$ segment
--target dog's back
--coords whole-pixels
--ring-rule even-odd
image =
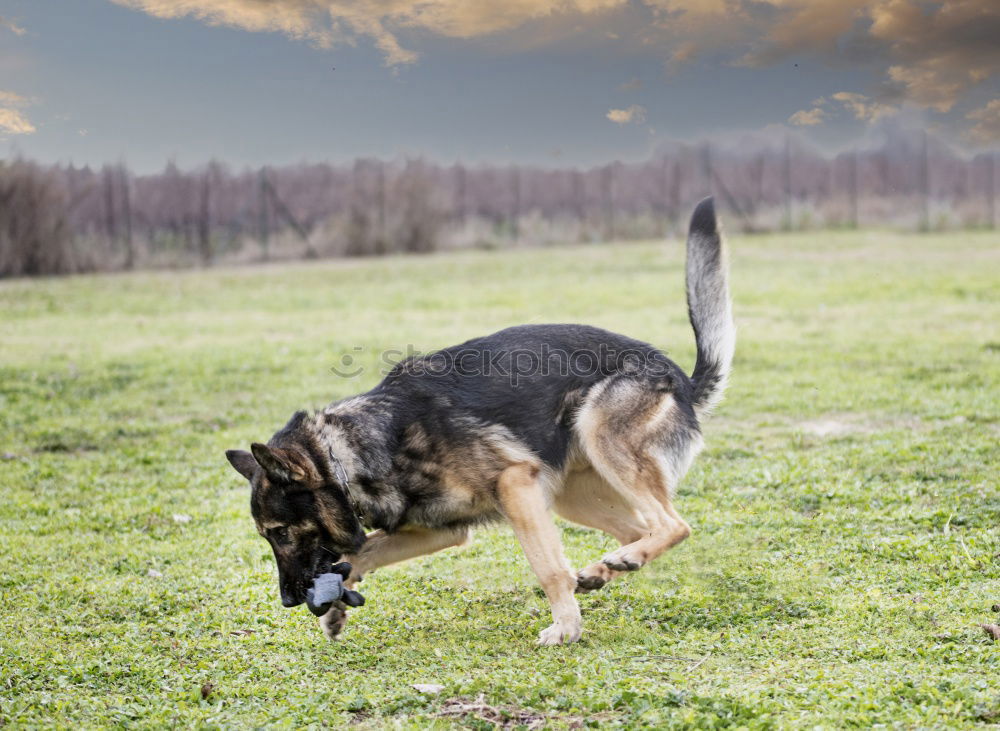
[[[398,365],[386,378],[376,392],[405,395],[406,402],[424,404],[420,412],[437,425],[447,413],[468,415],[484,423],[503,426],[552,469],[562,469],[568,456],[576,413],[593,387],[610,379],[628,378],[644,381],[653,391],[674,392],[679,403],[690,405],[693,397],[692,382],[680,368],[650,344],[595,327],[573,324],[546,324],[511,327]]]

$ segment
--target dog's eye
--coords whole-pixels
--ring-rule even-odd
[[[282,527],[272,528],[271,533],[272,537],[276,542],[284,544],[289,542],[289,532],[287,527],[281,526]]]

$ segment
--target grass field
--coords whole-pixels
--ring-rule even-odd
[[[224,460],[223,450],[267,438],[296,408],[317,407],[375,384],[383,349],[431,349],[519,322],[581,321],[619,330],[662,346],[686,369],[693,364],[693,342],[683,299],[683,250],[678,242],[287,265],[181,273],[148,273],[0,283],[0,600],[0,725],[108,726],[449,727],[614,725],[633,727],[967,726],[1000,723],[1000,648],[977,625],[1000,620],[990,609],[1000,597],[1000,235],[981,233],[935,235],[848,232],[739,238],[729,241],[739,343],[729,397],[705,428],[707,447],[680,488],[679,508],[695,531],[687,542],[637,574],[581,599],[585,638],[571,647],[536,648],[533,641],[549,620],[546,603],[508,529],[481,529],[470,546],[379,571],[363,583],[368,605],[353,612],[343,642],[326,642],[307,610],[280,607],[271,550],[252,528],[246,484]],[[578,567],[612,547],[608,537],[563,523],[568,553]],[[347,353],[366,371],[351,380],[330,371]],[[437,695],[415,690],[414,683],[441,684]]]

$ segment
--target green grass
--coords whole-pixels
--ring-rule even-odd
[[[679,242],[306,264],[182,273],[148,273],[0,283],[0,725],[123,726],[489,726],[489,719],[561,727],[582,723],[634,727],[966,726],[1000,722],[1000,648],[976,625],[1000,619],[989,607],[1000,600],[1000,238],[984,233],[916,236],[849,232],[733,239],[730,243],[739,342],[729,397],[705,428],[708,446],[679,490],[679,509],[693,527],[693,537],[652,566],[582,600],[585,634],[580,644],[536,649],[536,633],[550,622],[546,605],[508,529],[478,531],[471,546],[376,572],[363,585],[369,604],[353,613],[343,642],[327,643],[306,610],[280,608],[271,551],[252,529],[246,484],[226,463],[222,451],[268,437],[296,408],[316,407],[375,384],[382,349],[431,349],[519,322],[584,321],[650,340],[690,369],[694,346],[683,300],[683,251]],[[563,523],[567,551],[576,567],[593,560],[613,545],[606,536]],[[330,370],[348,353],[367,371],[356,379],[337,378]],[[416,691],[413,682],[444,685],[436,697]]]

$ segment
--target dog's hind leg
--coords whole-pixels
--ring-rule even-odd
[[[575,523],[600,530],[615,538],[622,545],[629,544],[643,537],[648,527],[642,517],[627,500],[594,469],[589,467],[569,475],[562,491],[555,497],[553,507],[558,515]],[[603,562],[599,561],[580,570],[577,574],[576,593],[584,593],[598,589],[623,573],[612,569]]]
[[[673,507],[670,495],[670,487],[666,471],[657,458],[647,454],[636,458],[641,464],[624,475],[612,472],[608,465],[602,465],[605,478],[614,485],[641,517],[643,528],[633,536],[634,540],[609,553],[602,558],[602,563],[613,571],[635,571],[690,536],[690,528]]]
[[[691,530],[672,505],[672,490],[685,472],[700,443],[700,435],[687,424],[671,394],[651,392],[638,383],[619,382],[616,388],[597,393],[595,399],[582,410],[577,425],[583,451],[591,465],[629,508],[636,522],[630,524],[631,533],[616,536],[625,544],[604,556],[602,562],[609,570],[621,572],[637,570],[689,536]],[[601,569],[589,567],[595,576],[601,576]]]
[[[549,601],[554,623],[541,632],[538,641],[540,645],[553,645],[573,642],[579,639],[582,629],[581,615],[574,596],[577,580],[564,555],[558,530],[549,511],[539,468],[529,464],[516,464],[504,470],[498,481],[498,497],[503,511],[509,521],[520,544]]]

